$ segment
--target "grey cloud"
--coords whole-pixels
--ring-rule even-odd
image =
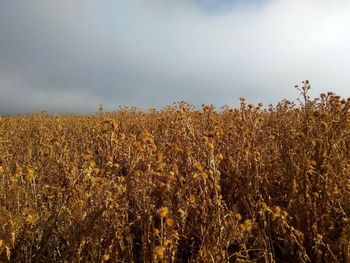
[[[0,113],[13,113],[37,111],[43,109],[55,112],[96,112],[99,103],[103,103],[108,110],[113,110],[119,105],[133,105],[145,108],[163,106],[177,100],[185,99],[196,105],[211,103],[218,105],[237,103],[238,97],[244,96],[253,102],[276,102],[284,98],[296,98],[298,93],[293,89],[294,84],[307,78],[312,81],[312,94],[317,95],[322,91],[332,90],[343,96],[349,96],[350,78],[347,73],[350,63],[350,36],[347,32],[350,21],[350,2],[343,0],[328,1],[322,0],[277,0],[257,1],[253,4],[231,4],[235,1],[206,1],[122,0],[117,1],[107,0],[63,0],[59,1],[47,0],[0,0]]]

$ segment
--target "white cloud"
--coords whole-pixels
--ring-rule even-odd
[[[31,1],[22,7],[19,1],[14,0],[12,4],[1,2],[4,11],[0,13],[0,35],[6,39],[0,46],[0,79],[0,102],[12,100],[6,107],[0,105],[0,111],[20,111],[43,107],[50,109],[50,100],[55,101],[55,110],[61,110],[95,112],[98,105],[90,105],[102,102],[110,109],[119,104],[146,107],[160,106],[184,98],[195,104],[210,103],[220,105],[236,103],[238,97],[245,96],[251,101],[275,102],[285,97],[294,99],[298,95],[292,86],[307,78],[311,80],[314,96],[330,89],[343,96],[349,96],[350,78],[347,73],[350,63],[350,38],[347,27],[350,23],[350,2],[343,0],[328,1],[322,0],[272,0],[257,4],[225,6],[218,9],[208,9],[208,4],[202,5],[198,1],[144,0],[95,1],[91,0]],[[20,107],[19,97],[9,96],[6,90],[15,86],[18,91],[31,90],[26,107]],[[79,101],[88,101],[89,106]]]

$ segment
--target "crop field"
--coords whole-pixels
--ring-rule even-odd
[[[330,92],[311,100],[307,95],[308,83],[304,82],[301,88],[301,102],[295,103],[285,100],[273,106],[251,105],[241,98],[239,107],[216,109],[208,104],[197,110],[184,101],[158,110],[141,111],[135,108],[122,108],[114,112],[104,112],[102,108],[96,115],[79,116],[69,115],[51,115],[45,112],[20,116],[3,116],[0,120],[0,261],[5,262],[316,262],[350,262],[350,99],[343,99]]]

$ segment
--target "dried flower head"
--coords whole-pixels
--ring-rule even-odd
[[[164,247],[162,246],[156,246],[154,249],[154,253],[156,258],[161,258],[159,259],[163,258],[164,254]]]
[[[165,220],[167,226],[170,227],[174,226],[174,222],[175,223],[173,219],[169,218],[167,218],[166,221]]]
[[[163,207],[159,209],[158,208],[157,214],[162,218],[166,217],[168,214],[168,209],[167,207]]]
[[[25,178],[28,182],[33,180],[34,178],[34,169],[32,168],[28,168],[27,171]]]

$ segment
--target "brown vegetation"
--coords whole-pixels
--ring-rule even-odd
[[[219,112],[211,106],[205,106],[200,110],[193,109],[184,102],[158,110],[144,112],[133,109],[123,109],[110,113],[101,112],[95,116],[53,116],[43,113],[30,116],[4,117],[0,120],[0,261],[27,262],[349,262],[350,218],[350,100],[344,100],[332,93],[324,94],[314,100],[307,98],[308,84],[307,80],[300,89],[305,98],[299,106],[285,100],[267,109],[246,104],[242,97],[240,108],[232,109],[226,106]]]

